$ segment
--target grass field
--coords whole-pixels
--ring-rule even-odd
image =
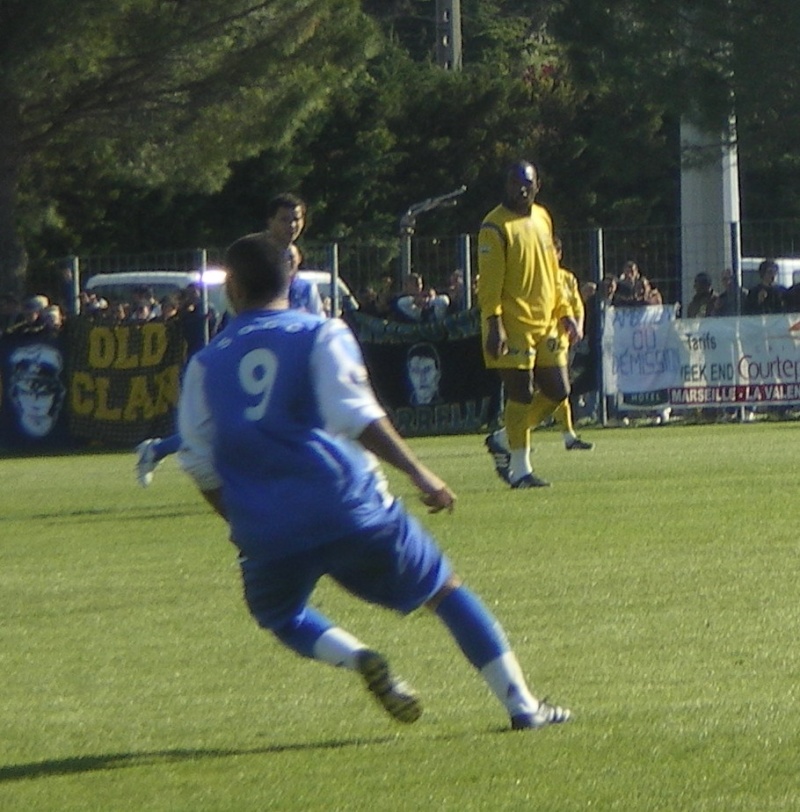
[[[235,558],[223,530],[171,459],[163,465],[149,491],[134,485],[132,453],[2,460],[0,632],[0,809],[12,811],[277,810],[726,810],[796,810],[800,745],[798,613],[798,491],[796,467],[799,423],[757,424],[584,430],[597,447],[593,453],[565,453],[557,433],[536,433],[536,470],[555,482],[547,491],[510,492],[495,477],[479,436],[413,440],[414,449],[460,494],[456,513],[426,519],[464,577],[499,616],[536,691],[572,708],[576,719],[560,729],[506,733],[507,718],[435,619],[423,612],[405,619],[362,605],[324,581],[313,601],[355,634],[384,652],[422,695],[427,709],[417,725],[401,727],[383,715],[352,674],[302,660],[279,647],[251,621],[240,598]],[[393,475],[393,489],[421,513],[408,485]]]

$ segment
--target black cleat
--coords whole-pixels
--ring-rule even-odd
[[[584,441],[580,437],[576,437],[570,441],[565,443],[566,450],[591,450],[594,448],[594,444],[590,442]]]
[[[485,439],[484,443],[487,450],[492,457],[496,473],[507,485],[510,481],[510,452],[503,448],[494,437],[494,434],[490,434]]]
[[[422,713],[422,705],[415,692],[403,681],[392,675],[387,661],[384,656],[375,651],[366,649],[357,654],[356,666],[368,689],[390,716],[401,723],[412,723],[418,720]]]
[[[549,487],[551,483],[538,477],[532,473],[531,474],[527,474],[518,480],[510,483],[512,489],[524,489]]]

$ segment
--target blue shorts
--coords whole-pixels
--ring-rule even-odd
[[[438,592],[452,574],[452,567],[434,540],[417,520],[407,513],[400,502],[396,501],[386,511],[379,527],[363,530],[352,536],[322,545],[285,558],[264,560],[244,556],[240,561],[246,602],[252,615],[264,629],[278,629],[302,613],[319,579],[327,574],[348,591],[365,601],[406,614],[420,607]]]

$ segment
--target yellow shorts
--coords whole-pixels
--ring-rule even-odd
[[[536,366],[559,366],[561,362],[550,360],[556,358],[561,359],[557,346],[559,339],[555,334],[551,335],[538,336],[521,330],[507,329],[507,335],[508,353],[498,358],[491,357],[485,350],[486,332],[486,322],[482,321],[482,340],[484,363],[487,369],[512,369],[531,370]],[[563,353],[563,365],[567,363],[567,349]]]
[[[569,337],[565,334],[551,334],[542,339],[537,349],[536,366],[549,368],[568,367],[569,351]]]

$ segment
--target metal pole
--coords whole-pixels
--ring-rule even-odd
[[[459,243],[460,265],[462,269],[464,290],[464,309],[469,310],[473,307],[472,298],[472,274],[471,251],[471,234],[462,234],[459,238]]]
[[[741,299],[742,279],[741,256],[741,224],[738,220],[730,223],[731,257],[734,284],[735,304],[735,313],[737,316],[741,315]]]
[[[595,305],[598,328],[594,346],[592,350],[598,362],[598,405],[601,424],[605,427],[608,423],[608,404],[605,392],[603,353],[603,337],[606,307],[603,284],[605,262],[604,261],[604,234],[602,228],[597,228],[594,233],[593,250],[593,262],[597,284],[597,289]]]
[[[334,242],[328,246],[328,262],[330,270],[331,280],[331,316],[338,316],[340,311],[340,295],[338,282],[339,278],[339,260],[338,243]]]
[[[412,247],[410,234],[403,234],[401,237],[401,243],[400,247],[401,251],[401,285],[403,285],[410,275],[412,267],[411,257]]]
[[[201,278],[201,307],[203,316],[204,324],[203,328],[204,344],[208,344],[210,339],[209,310],[208,290],[206,284],[207,258],[207,249],[198,249],[197,256],[197,263],[199,267]]]
[[[734,312],[737,318],[741,317],[741,299],[742,279],[741,256],[741,224],[738,220],[731,222],[729,226],[732,270],[733,276],[733,289],[729,292],[734,296],[735,302],[735,307]],[[738,419],[740,423],[746,422],[747,418],[747,410],[745,406],[740,406],[737,411]]]
[[[71,276],[71,301],[70,303],[72,315],[79,315],[80,311],[80,292],[81,288],[80,279],[80,262],[79,257],[74,255],[70,257]]]

